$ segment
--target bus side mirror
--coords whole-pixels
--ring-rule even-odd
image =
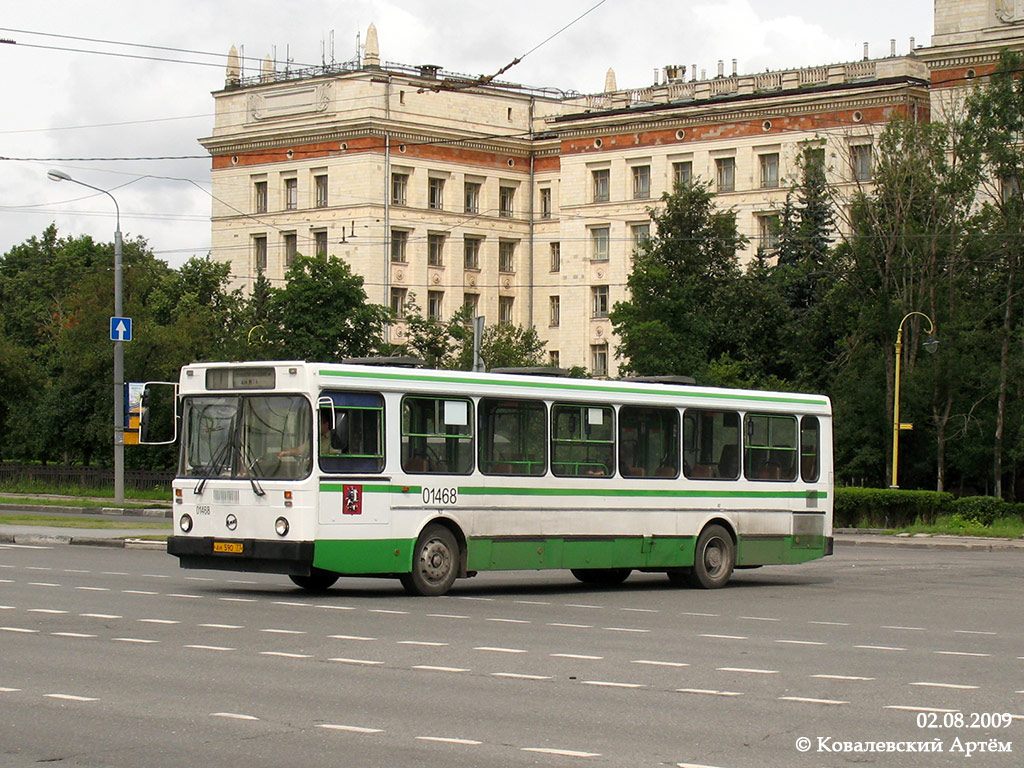
[[[177,396],[178,384],[174,382],[163,382],[156,381],[145,383],[142,394],[139,418],[139,445],[164,445],[176,442],[178,418],[177,407]]]

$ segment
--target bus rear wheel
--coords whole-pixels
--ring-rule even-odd
[[[313,569],[311,574],[307,576],[301,575],[290,575],[289,577],[294,584],[308,592],[323,592],[330,588],[339,578],[338,574],[318,569]]]
[[[433,524],[426,527],[416,542],[413,558],[413,567],[410,574],[402,574],[399,578],[406,592],[411,595],[424,596],[440,596],[448,593],[458,574],[460,555],[459,546],[453,533],[443,525]]]
[[[694,566],[687,576],[691,586],[707,589],[721,588],[728,582],[735,565],[735,547],[731,536],[726,529],[718,525],[710,525],[703,530],[697,540],[694,557]]]
[[[610,569],[571,569],[572,575],[581,582],[587,584],[606,586],[614,586],[622,583],[628,578],[632,571],[628,568],[612,568]]]

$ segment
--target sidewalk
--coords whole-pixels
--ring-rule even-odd
[[[156,549],[166,549],[165,541],[146,540],[146,537],[165,536],[172,532],[170,504],[145,508],[116,508],[113,499],[95,499],[112,505],[101,507],[80,507],[60,502],[79,497],[52,495],[31,495],[32,500],[44,499],[54,504],[21,504],[9,501],[0,503],[0,512],[15,513],[26,516],[49,516],[86,517],[117,524],[112,527],[80,528],[57,526],[0,523],[0,544],[17,544],[25,546],[78,545]],[[166,527],[139,527],[139,523],[158,523],[166,520]],[[0,494],[9,499],[20,494]]]

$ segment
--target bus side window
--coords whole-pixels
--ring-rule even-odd
[[[740,432],[739,427],[739,414],[735,412],[698,409],[686,409],[683,421],[683,441],[684,475],[691,479],[738,479],[740,466],[739,455]]]
[[[679,473],[679,412],[673,408],[622,406],[619,411],[619,474],[625,477],[643,477],[676,478]]]
[[[775,414],[758,414],[748,413],[745,417],[744,460],[745,475],[747,479],[758,480],[791,481],[797,478],[797,422],[794,416]]]
[[[557,476],[575,476],[612,477],[615,468],[614,453],[615,433],[613,408],[609,406],[578,404],[557,404],[552,406],[551,449],[552,473]]]
[[[804,416],[801,420],[801,479],[807,483],[817,482],[820,475],[820,433],[818,417]]]
[[[402,399],[401,438],[401,461],[403,470],[412,473],[447,474],[470,474],[473,469],[473,410],[471,400],[463,399],[409,395]]]
[[[479,466],[482,473],[488,475],[542,476],[546,470],[545,436],[546,432],[546,408],[544,402],[536,401],[482,398],[479,405],[480,442],[479,449]]]
[[[323,392],[318,401],[318,453],[320,469],[325,472],[350,473],[382,472],[385,463],[383,434],[384,422],[383,399],[379,394],[343,391]]]

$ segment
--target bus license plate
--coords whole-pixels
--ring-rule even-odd
[[[231,542],[215,541],[213,544],[213,550],[215,553],[238,554],[243,554],[244,546],[242,542]]]

